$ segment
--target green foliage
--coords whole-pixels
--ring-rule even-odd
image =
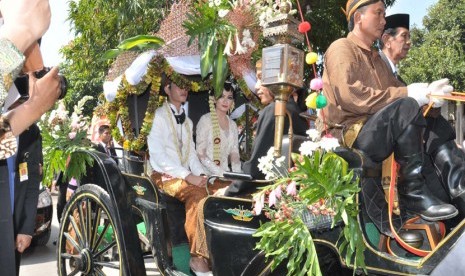
[[[187,20],[182,24],[186,30],[186,34],[190,36],[189,45],[194,39],[198,39],[199,46],[201,53],[201,74],[202,78],[206,78],[210,71],[212,71],[214,91],[217,96],[221,95],[228,72],[228,64],[226,56],[223,52],[228,38],[236,30],[226,19],[218,16],[218,9],[223,8],[230,9],[229,4],[221,4],[226,6],[210,6],[208,1],[199,1],[193,5],[193,8],[187,16]]]
[[[314,243],[311,235],[307,227],[299,217],[291,225],[288,221],[268,222],[262,225],[253,236],[261,238],[255,249],[265,250],[267,258],[272,258],[273,262],[271,268],[273,270],[283,261],[288,257],[289,261],[287,264],[288,275],[304,275],[308,273],[310,275],[321,275],[321,273]]]
[[[94,100],[85,107],[84,113],[90,115],[97,103],[98,96],[102,91],[102,85],[105,76],[111,64],[110,60],[101,59],[102,54],[109,50],[117,47],[123,39],[143,34],[148,34],[156,32],[162,19],[168,14],[168,9],[174,1],[156,1],[142,0],[130,1],[108,0],[82,0],[69,2],[69,19],[76,38],[60,50],[65,60],[60,69],[68,79],[68,92],[66,97],[67,107],[73,106],[85,95],[93,96]],[[304,12],[304,16],[313,26],[309,33],[309,37],[315,51],[321,54],[325,52],[330,43],[347,34],[347,23],[340,8],[345,6],[346,0],[307,0],[301,2]],[[202,47],[210,51],[202,65],[203,77],[210,66],[218,66],[224,68],[222,60],[215,58],[218,54],[220,45],[225,43],[228,37],[222,37],[217,34],[228,34],[232,27],[225,23],[224,19],[218,18],[213,8],[208,6],[208,1],[201,1],[199,4],[193,4],[194,9],[185,25],[192,39],[197,37]],[[215,88],[221,91],[219,83],[223,78],[216,78]],[[209,38],[216,36],[215,44]],[[395,1],[389,0],[386,4],[390,5]],[[312,9],[306,12],[307,4]],[[220,72],[225,70],[214,70]]]
[[[311,234],[302,218],[303,213],[312,210],[317,210],[317,215],[333,215],[332,228],[336,222],[342,221],[345,225],[338,242],[340,253],[345,252],[345,260],[347,264],[353,263],[355,267],[365,269],[364,251],[365,247],[362,234],[357,219],[359,209],[355,198],[360,190],[358,185],[359,179],[354,177],[353,171],[348,171],[347,162],[334,153],[316,150],[311,156],[303,156],[301,160],[291,172],[288,177],[281,178],[276,183],[264,188],[255,199],[262,195],[274,193],[278,188],[284,190],[287,183],[295,183],[299,189],[296,197],[284,192],[274,206],[265,207],[265,214],[272,220],[260,226],[254,236],[260,238],[255,249],[263,250],[268,258],[272,258],[272,269],[277,267],[283,260],[288,259],[288,275],[321,275],[317,255]],[[275,201],[269,198],[269,202]]]
[[[156,32],[159,24],[173,1],[151,1],[145,0],[129,1],[107,0],[82,0],[69,2],[69,19],[76,38],[60,50],[65,60],[61,66],[61,70],[68,80],[69,87],[66,99],[68,108],[74,105],[85,95],[91,95],[94,99],[84,108],[84,114],[90,115],[96,105],[99,94],[103,91],[102,86],[104,79],[112,61],[101,59],[102,54],[106,51],[117,47],[124,38],[133,37],[140,34],[148,34]]]
[[[406,59],[401,62],[402,76],[407,83],[420,82],[430,82],[442,78],[449,78],[456,91],[462,91],[465,87],[465,19],[463,15],[465,12],[465,1],[439,0],[436,4],[430,7],[428,11],[428,15],[424,17],[423,21],[424,29],[415,28],[411,30],[412,42],[412,46]]]

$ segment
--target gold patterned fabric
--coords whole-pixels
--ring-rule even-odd
[[[22,67],[25,59],[24,55],[20,52],[12,42],[4,38],[0,38],[0,110],[3,106],[9,90]],[[6,119],[0,115],[0,160],[3,160],[15,154],[17,147],[17,142]]]
[[[347,1],[347,2],[345,11],[343,8],[343,11],[346,16],[348,22],[349,20],[352,15],[356,10],[369,2],[372,2],[372,0],[351,0]]]
[[[186,217],[185,225],[184,225],[186,234],[189,242],[191,254],[195,254],[195,238],[197,230],[198,212],[198,204],[203,198],[207,197],[207,193],[206,188],[193,185],[182,179],[176,178],[164,181],[162,181],[162,175],[159,173],[154,171],[151,176],[152,180],[160,190],[184,203],[185,207]],[[213,193],[219,189],[228,186],[230,182],[221,182],[215,181],[214,185],[209,187],[210,193]]]
[[[195,238],[194,251],[195,255],[203,257],[209,260],[209,253],[206,236],[205,227],[204,207],[207,198],[204,198],[198,203],[197,208],[197,221]],[[216,180],[214,184],[218,187],[224,187],[229,186],[232,182]]]
[[[195,246],[194,250],[196,255],[199,256],[209,259],[209,253],[207,244],[206,239],[205,227],[204,222],[205,220],[203,211],[205,203],[207,198],[203,198],[199,203],[197,208],[198,212],[197,217],[198,215],[195,240]]]
[[[25,59],[24,55],[20,52],[12,42],[4,38],[0,38],[0,75],[1,73],[0,82],[0,107],[3,107],[4,102],[7,94],[14,80],[19,73],[23,65]]]
[[[15,154],[17,149],[17,142],[16,138],[13,134],[6,118],[0,115],[0,160],[3,160]]]

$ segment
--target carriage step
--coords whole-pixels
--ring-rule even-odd
[[[110,243],[115,240],[113,227],[110,225],[107,229],[104,236],[104,240],[109,243]],[[138,232],[145,236],[146,232],[145,222],[142,222],[138,224],[137,223],[137,228]],[[106,227],[103,225],[99,225],[97,231],[99,235],[101,235],[103,230]]]

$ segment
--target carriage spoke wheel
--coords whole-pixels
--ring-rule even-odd
[[[114,220],[114,210],[107,192],[98,186],[91,184],[87,184],[80,187],[68,202],[64,210],[60,227],[58,248],[57,252],[58,256],[58,275],[121,275],[123,270],[122,266],[120,246]]]

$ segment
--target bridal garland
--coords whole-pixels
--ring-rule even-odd
[[[179,87],[192,92],[204,91],[210,89],[210,84],[208,80],[200,82],[195,82],[190,80],[184,76],[174,71],[166,59],[161,56],[155,56],[149,64],[147,73],[142,79],[140,83],[136,85],[129,84],[124,76],[118,89],[115,100],[109,104],[108,110],[110,123],[112,127],[112,135],[117,142],[122,145],[125,150],[137,151],[143,149],[146,144],[146,140],[151,128],[156,108],[162,105],[166,98],[159,94],[161,83],[161,77],[163,73]],[[149,85],[150,87],[150,92],[147,109],[143,120],[139,135],[136,138],[129,116],[129,112],[127,100],[130,95],[140,95],[144,93]],[[121,121],[124,137],[120,132],[117,126],[118,117]]]
[[[220,128],[218,120],[218,116],[216,112],[214,95],[209,97],[210,118],[212,126],[213,149],[213,162],[218,166],[220,166],[221,161],[221,135]]]

